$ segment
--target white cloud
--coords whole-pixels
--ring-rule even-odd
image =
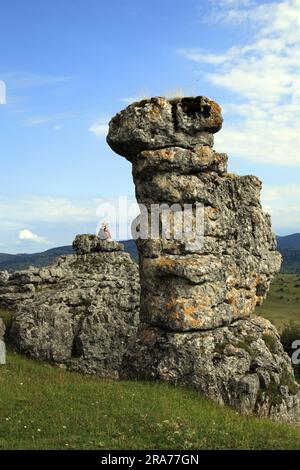
[[[36,251],[40,242],[41,247],[46,243],[53,246],[58,246],[64,244],[69,244],[75,234],[81,231],[93,231],[99,221],[96,212],[98,201],[94,200],[77,201],[64,198],[36,196],[27,196],[17,199],[7,199],[1,198],[0,205],[0,223],[1,229],[0,238],[0,242],[6,245],[8,252],[19,252],[21,244],[26,244],[26,252],[30,246],[33,251]],[[40,232],[46,235],[40,237]]]
[[[44,244],[48,243],[54,246],[69,244],[76,233],[95,233],[96,229],[103,220],[108,221],[114,238],[123,239],[131,239],[131,224],[133,220],[139,213],[138,205],[134,197],[123,196],[112,198],[94,199],[76,202],[63,198],[50,198],[38,196],[30,196],[17,200],[11,200],[0,203],[0,225],[2,229],[0,235],[0,242],[6,245],[10,251],[19,251],[20,243],[26,243],[26,248],[36,249],[38,243]],[[40,236],[40,232],[47,235],[51,241],[44,236]],[[33,242],[34,246],[29,244]]]
[[[49,243],[46,237],[41,237],[33,233],[29,230],[28,229],[24,229],[19,232],[19,240],[24,241],[28,241],[42,243]]]
[[[246,44],[239,44],[218,54],[208,53],[198,49],[179,49],[180,53],[188,59],[198,63],[204,63],[212,69],[204,73],[205,78],[213,85],[227,90],[236,96],[236,102],[225,103],[225,123],[223,131],[216,138],[216,143],[237,156],[258,162],[300,166],[300,155],[298,150],[300,146],[300,115],[299,111],[300,93],[300,0],[288,0],[270,3],[259,3],[251,1],[241,2],[230,0],[222,0],[218,7],[218,14],[213,20],[233,23],[247,19],[254,29],[253,40]]]
[[[47,227],[62,224],[70,226],[75,225],[80,225],[84,226],[91,225],[96,227],[97,223],[105,219],[118,225],[129,225],[138,213],[138,206],[135,198],[124,196],[113,198],[94,199],[79,203],[65,198],[60,198],[36,196],[29,196],[18,200],[10,200],[6,202],[0,202],[0,226],[10,229],[17,229],[24,231],[23,227],[28,225],[42,227],[47,223]],[[24,237],[28,234],[27,228],[25,234],[22,232]]]
[[[278,230],[278,233],[290,233],[295,230],[295,228],[300,226],[300,188],[298,185],[292,184],[293,185],[263,186],[262,199],[264,210],[270,214],[271,214],[274,227]]]
[[[274,202],[278,203],[282,201],[286,204],[287,198],[291,204],[291,205],[300,207],[300,186],[293,184],[289,185],[277,186],[270,186],[266,185],[263,189],[263,200],[268,203]]]
[[[204,20],[219,23],[221,22],[229,24],[233,23],[236,24],[248,21],[255,21],[255,23],[264,22],[266,18],[270,18],[270,10],[279,3],[275,1],[271,3],[263,3],[258,0],[210,0],[211,8],[207,14],[207,9],[202,13]]]
[[[25,126],[30,126],[28,127],[36,126],[44,124],[55,121],[58,121],[70,119],[76,117],[77,113],[78,112],[68,111],[70,112],[66,112],[50,115],[33,116],[23,119],[22,124]],[[57,127],[61,128],[61,126],[55,124],[54,129],[58,130]]]
[[[2,105],[6,104],[6,85],[4,81],[2,80],[0,80],[0,105]]]
[[[89,128],[90,133],[91,132],[98,138],[106,137],[106,136],[108,133],[109,127],[107,122],[102,121],[98,121]]]
[[[73,80],[74,77],[69,76],[57,75],[47,75],[39,74],[23,71],[15,71],[17,72],[5,73],[1,73],[1,78],[6,81],[10,89],[23,89],[39,87],[58,84],[61,83],[67,83]]]
[[[35,117],[27,118],[23,121],[23,125],[31,127],[31,126],[35,126],[47,123],[50,121],[51,121],[52,117],[50,116],[37,116]]]
[[[198,49],[188,49],[180,48],[176,50],[178,51],[177,52],[186,58],[192,60],[192,61],[202,63],[202,62],[215,65],[221,64],[229,60],[229,58],[233,58],[234,54],[234,48],[231,49],[224,54],[208,54]]]
[[[9,224],[20,224],[41,222],[48,223],[58,223],[63,222],[67,223],[74,222],[86,222],[96,220],[96,201],[91,201],[85,205],[65,198],[49,197],[36,196],[27,196],[16,200],[0,201],[0,225]]]
[[[237,6],[241,7],[244,6],[248,6],[253,3],[252,0],[218,0],[218,4],[223,4],[223,6],[234,7],[232,6]]]

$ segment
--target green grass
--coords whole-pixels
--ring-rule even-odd
[[[291,322],[300,323],[300,276],[291,274],[279,274],[272,284],[270,291],[267,298],[263,304],[263,306],[257,309],[257,313],[274,323],[277,328],[281,331],[285,325]]]
[[[113,382],[68,372],[9,353],[7,366],[0,367],[0,449],[177,449],[300,449],[300,429],[252,417],[241,416],[233,410],[215,405],[193,390],[169,386],[165,384],[129,381]]]
[[[300,449],[300,429],[290,426],[252,417],[243,416],[228,408],[218,406],[191,389],[155,383],[127,381],[115,382],[68,372],[43,363],[35,362],[9,351],[7,366],[0,366],[0,449],[177,449]],[[300,303],[297,299],[300,292],[298,276],[280,275],[273,285],[269,296],[259,313],[272,321],[280,328],[292,319],[300,322]],[[10,311],[0,309],[0,316],[4,318],[8,326],[10,322]]]

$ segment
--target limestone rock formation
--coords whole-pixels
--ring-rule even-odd
[[[154,204],[181,205],[199,203],[204,204],[204,246],[194,252],[185,241],[168,238],[138,240],[140,258],[142,294],[141,311],[141,321],[175,331],[207,329],[228,324],[237,319],[249,317],[257,304],[261,302],[269,288],[270,281],[280,267],[281,258],[276,249],[275,238],[270,228],[270,218],[261,210],[260,199],[261,182],[254,176],[239,177],[227,173],[227,156],[213,151],[207,142],[203,145],[201,138],[203,131],[211,134],[221,128],[222,120],[220,107],[208,98],[199,97],[169,101],[159,97],[131,105],[111,120],[108,138],[109,144],[133,163],[133,174],[138,202],[150,208]]]
[[[139,280],[137,267],[128,254],[122,251],[122,246],[115,242],[100,241],[95,235],[81,235],[76,237],[74,244],[77,254],[60,257],[53,265],[46,268],[36,268],[11,274],[0,289],[0,305],[14,310],[13,324],[9,336],[10,341],[18,351],[37,359],[46,360],[63,365],[68,369],[113,378],[118,378],[123,356],[126,349],[129,337],[136,333],[138,322],[139,300]]]
[[[214,133],[222,129],[221,107],[208,98],[202,97],[169,100],[159,97],[132,104],[113,118],[109,126],[108,142],[112,149],[132,162],[137,201],[147,210],[134,224],[140,236],[137,240],[140,258],[141,296],[141,323],[137,341],[133,341],[124,361],[129,376],[143,378],[156,377],[175,383],[190,384],[219,402],[230,404],[243,411],[270,416],[275,419],[300,420],[299,392],[288,357],[284,353],[276,330],[265,320],[253,318],[255,307],[261,303],[267,294],[272,278],[280,269],[281,257],[276,250],[276,243],[269,216],[263,212],[260,202],[261,181],[253,176],[240,177],[227,172],[227,156],[212,149]],[[144,229],[153,227],[153,208],[158,206],[160,231],[158,236],[145,236]],[[193,230],[186,233],[183,225],[183,237],[176,236],[181,232],[186,205],[192,208],[189,214]],[[202,206],[203,238],[195,230],[197,223],[197,205]],[[168,230],[162,229],[164,216],[169,223]],[[161,207],[172,209],[165,216]]]

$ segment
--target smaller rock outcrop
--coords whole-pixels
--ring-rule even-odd
[[[124,251],[124,245],[116,241],[101,240],[96,235],[77,235],[73,243],[73,247],[77,254],[85,254],[93,252],[93,253],[102,252],[111,252]]]
[[[13,320],[9,335],[9,341],[17,350],[33,358],[57,363],[69,369],[91,374],[96,374],[103,377],[118,378],[123,357],[129,338],[136,333],[139,309],[139,286],[138,267],[131,259],[129,254],[122,251],[122,245],[116,242],[103,241],[94,235],[78,235],[73,243],[77,254],[60,257],[53,265],[46,268],[34,268],[3,276],[4,280],[0,289],[0,304],[13,310]]]

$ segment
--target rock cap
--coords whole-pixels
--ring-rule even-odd
[[[177,98],[169,100],[163,97],[156,97],[133,103],[119,113],[110,121],[107,142],[114,151],[130,160],[141,151],[176,146],[186,148],[193,148],[197,145],[213,146],[213,134],[221,129],[223,121],[220,105],[206,97],[198,96],[194,97]]]

